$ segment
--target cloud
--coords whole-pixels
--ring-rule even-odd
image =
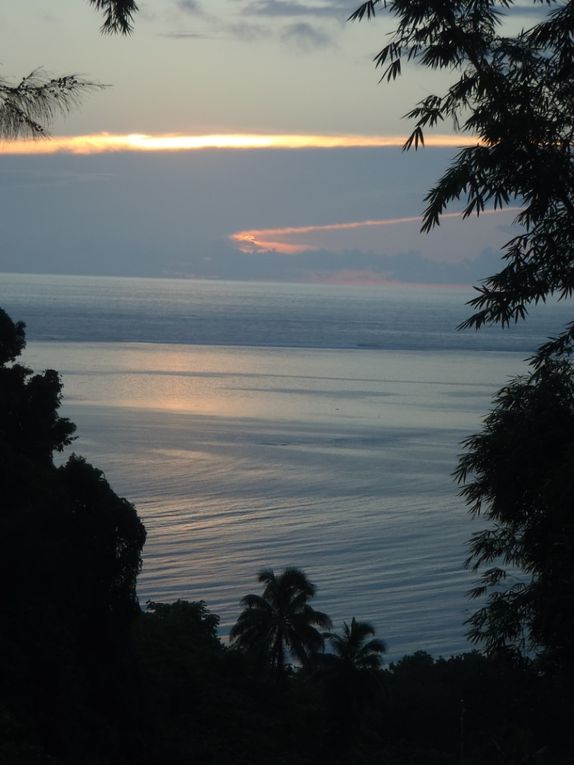
[[[350,13],[350,4],[344,0],[340,0],[340,2],[333,2],[326,4],[308,4],[286,0],[259,0],[250,4],[245,8],[245,12],[255,15],[260,15],[274,17],[317,17],[332,18],[341,20],[345,20]]]
[[[373,220],[307,226],[246,230],[237,232],[231,235],[230,239],[238,245],[240,250],[245,253],[262,252],[276,252],[282,254],[296,254],[309,251],[325,249],[324,241],[319,242],[314,236],[335,232],[339,235],[344,232],[375,227],[394,225],[404,223],[422,223],[419,215],[393,219]],[[301,236],[305,241],[297,241]]]
[[[538,6],[534,6],[516,5],[505,8],[502,13],[507,16],[530,16],[541,19],[545,18],[548,14],[548,7],[545,3]],[[557,8],[557,4],[549,3]]]
[[[438,262],[458,262],[475,257],[483,250],[498,247],[511,236],[510,226],[519,208],[508,208],[501,211],[486,211],[478,218],[472,218],[464,222],[464,241],[455,227],[462,217],[459,212],[443,213],[440,226],[427,235],[420,234],[421,216],[414,216],[291,227],[243,230],[231,234],[229,238],[242,252],[250,254],[268,252],[284,255],[298,255],[313,251],[346,252],[354,250],[369,254],[392,256],[409,252],[420,252],[424,258]],[[467,242],[472,242],[472,252],[468,252]]]
[[[289,25],[281,32],[280,37],[283,42],[290,45],[294,44],[302,51],[307,52],[311,52],[317,48],[329,47],[334,45],[332,38],[324,32],[305,22],[296,22]]]
[[[0,189],[6,188],[10,189],[43,188],[63,188],[78,185],[106,182],[115,179],[115,174],[108,172],[86,172],[59,170],[46,171],[24,170],[4,170],[0,175]]]
[[[98,154],[114,152],[160,152],[193,151],[208,149],[322,149],[403,147],[405,136],[389,135],[385,136],[344,134],[218,134],[196,135],[168,134],[101,134],[53,137],[46,140],[26,139],[0,142],[0,155],[29,155],[67,153],[74,154]],[[467,136],[439,134],[425,138],[426,147],[451,148],[474,145],[477,139]]]
[[[448,164],[452,150],[436,149],[403,155],[399,149],[271,150],[155,151],[139,153],[57,154],[42,156],[3,156],[0,182],[3,246],[0,250],[0,271],[116,274],[149,276],[187,274],[204,278],[309,281],[365,281],[385,279],[465,284],[499,270],[493,245],[491,261],[478,261],[490,243],[499,245],[510,238],[509,219],[502,214],[461,223],[455,218],[445,219],[438,230],[424,239],[418,233],[423,191]],[[280,240],[322,248],[291,255],[261,251],[243,255],[226,235],[234,232],[313,224],[328,226],[338,222],[355,226],[276,237]],[[410,222],[360,228],[356,221],[407,218]],[[453,259],[447,262],[428,259],[432,253]],[[443,250],[444,239],[453,241]]]
[[[167,7],[161,15],[161,18],[175,31],[170,31],[163,33],[159,33],[158,36],[173,39],[218,39],[221,35],[194,31],[188,31],[180,28],[186,25],[191,20],[212,26],[219,21],[218,19],[205,11],[199,0],[175,0],[174,4]]]
[[[261,25],[243,21],[233,23],[225,24],[225,31],[231,36],[237,39],[247,42],[253,42],[270,37],[270,33],[267,27]]]
[[[177,8],[181,11],[187,14],[204,16],[204,12],[198,0],[178,0],[177,4]]]
[[[450,263],[430,261],[417,251],[407,251],[394,255],[375,255],[353,250],[342,252],[334,252],[326,250],[302,253],[287,257],[274,253],[255,253],[246,258],[239,258],[221,254],[209,264],[194,264],[195,271],[211,277],[239,279],[305,282],[340,284],[373,284],[391,282],[414,283],[418,284],[469,285],[500,269],[500,254],[493,249],[487,249],[477,253],[475,259]]]
[[[162,37],[172,39],[216,39],[215,37],[201,33],[192,32],[188,31],[176,31],[174,32],[170,32],[160,33],[159,36]]]

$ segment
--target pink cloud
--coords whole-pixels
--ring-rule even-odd
[[[508,208],[504,210],[483,212],[479,218],[466,218],[462,227],[457,229],[463,216],[458,212],[445,213],[442,217],[440,226],[429,234],[420,234],[421,216],[413,216],[326,224],[241,230],[230,235],[231,240],[243,253],[273,252],[284,255],[291,255],[320,250],[339,252],[356,250],[378,254],[398,254],[402,252],[415,251],[432,260],[455,262],[475,257],[489,247],[499,248],[505,239],[505,232],[499,229],[509,229],[519,208]]]

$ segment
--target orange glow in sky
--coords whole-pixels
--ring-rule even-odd
[[[269,229],[259,229],[240,231],[231,235],[230,239],[237,244],[242,252],[248,253],[272,251],[284,254],[295,254],[313,250],[320,249],[320,245],[302,242],[298,244],[282,241],[281,237],[300,236],[305,234],[326,232],[345,231],[376,226],[383,226],[404,223],[420,222],[420,215],[401,218],[340,223]],[[458,213],[446,214],[457,217]]]
[[[237,245],[240,251],[250,254],[260,252],[274,252],[288,255],[323,249],[325,244],[320,235],[335,232],[341,232],[416,223],[418,228],[422,222],[421,216],[411,216],[376,220],[370,220],[329,224],[325,225],[313,225],[267,229],[256,229],[239,231],[230,235],[231,241]],[[486,211],[481,214],[486,216],[498,214],[502,212],[517,212],[519,208],[507,208],[503,211],[495,210]],[[461,212],[452,212],[441,215],[442,219],[452,219],[461,218]],[[313,235],[308,238],[304,235]]]
[[[30,139],[0,142],[0,154],[22,154],[26,155],[66,153],[77,154],[94,154],[110,152],[163,152],[192,151],[206,149],[273,149],[401,147],[405,140],[405,136],[333,135],[307,134],[225,134],[187,135],[115,134],[102,133],[91,135],[51,137],[45,140],[34,140]],[[429,135],[424,143],[430,147],[457,147],[475,144],[476,140],[468,136],[452,135]]]

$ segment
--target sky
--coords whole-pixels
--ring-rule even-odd
[[[497,268],[499,247],[511,236],[515,210],[463,222],[454,214],[427,238],[418,234],[425,193],[448,165],[463,140],[446,126],[418,152],[400,152],[409,126],[402,116],[422,97],[444,86],[436,74],[415,67],[393,85],[381,84],[372,60],[393,24],[386,17],[358,24],[345,21],[356,5],[345,0],[159,0],[141,3],[130,38],[100,35],[101,18],[86,0],[28,0],[0,9],[1,75],[11,82],[39,67],[54,75],[74,73],[109,87],[87,94],[79,108],[55,120],[49,141],[4,143],[0,148],[1,251],[0,271],[111,274],[347,282],[405,281],[464,284],[486,277]]]

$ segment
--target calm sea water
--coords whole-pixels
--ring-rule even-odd
[[[455,326],[466,316],[464,289],[383,286],[368,288],[5,275],[0,278],[0,304],[14,317],[27,321],[29,341],[24,362],[37,369],[54,367],[62,373],[65,386],[64,412],[80,426],[74,449],[102,468],[116,490],[135,502],[149,532],[139,589],[141,600],[204,599],[221,618],[223,634],[237,618],[241,596],[257,589],[256,572],[264,567],[300,566],[318,586],[317,607],[330,613],[336,626],[354,616],[372,621],[388,644],[391,658],[420,648],[444,655],[466,649],[463,622],[472,609],[464,596],[472,581],[463,566],[466,539],[479,525],[470,520],[450,477],[464,437],[478,429],[495,390],[514,374],[525,370],[524,356],[570,317],[566,307],[552,306],[512,332],[456,333]]]

